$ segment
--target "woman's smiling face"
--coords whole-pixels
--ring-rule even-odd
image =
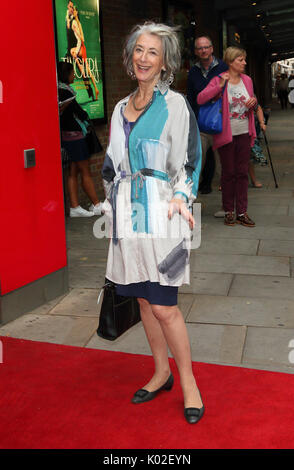
[[[139,36],[135,46],[132,59],[134,72],[137,79],[140,82],[156,84],[160,77],[161,71],[164,67],[163,58],[163,52],[162,41],[158,36],[146,33]]]

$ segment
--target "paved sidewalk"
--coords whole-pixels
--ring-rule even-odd
[[[257,176],[264,185],[261,189],[250,188],[248,213],[256,223],[256,228],[246,228],[241,226],[225,227],[222,220],[212,216],[221,206],[221,193],[217,190],[218,180],[212,193],[198,199],[202,204],[202,246],[191,254],[191,285],[180,289],[179,304],[186,321],[191,341],[193,361],[223,364],[294,373],[294,364],[289,363],[290,341],[294,350],[294,190],[294,110],[274,110],[270,118],[267,134],[279,187],[275,188],[270,166],[255,166]],[[114,342],[105,341],[96,335],[98,320],[97,302],[98,288],[103,285],[107,252],[107,241],[95,239],[92,232],[94,220],[90,219],[70,219],[67,223],[69,274],[70,289],[69,293],[1,327],[0,335],[61,344],[142,354],[151,354],[141,323]]]

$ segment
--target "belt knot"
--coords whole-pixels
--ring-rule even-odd
[[[135,180],[136,184],[136,189],[135,198],[138,199],[138,177],[139,179],[139,188],[142,189],[144,185],[144,181],[146,180],[146,176],[140,170],[136,172],[132,175],[132,180]]]

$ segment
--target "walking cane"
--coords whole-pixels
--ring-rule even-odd
[[[261,131],[263,132],[264,140],[266,145],[269,158],[272,171],[275,183],[275,187],[278,188],[278,186],[275,174],[273,167],[272,161],[269,148],[267,138],[265,132],[266,131]]]

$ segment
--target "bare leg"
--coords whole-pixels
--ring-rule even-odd
[[[79,58],[82,59],[82,57],[76,55],[76,48],[72,48],[71,50],[71,54],[75,62],[79,69],[81,74],[86,88],[88,93],[88,87],[92,88],[91,87],[87,76],[86,76],[84,64],[79,61]],[[99,93],[97,89],[96,96],[96,100]],[[90,98],[90,95],[89,96]]]
[[[79,205],[78,200],[78,168],[76,163],[71,161],[68,178],[67,184],[68,182],[68,190],[70,202],[70,207],[73,208],[77,207]]]
[[[259,188],[260,187],[262,187],[262,183],[258,182],[256,179],[254,165],[252,161],[250,161],[249,164],[249,174],[252,185]]]
[[[72,48],[71,50],[71,54],[74,60],[80,71],[82,76],[85,78],[86,78],[86,76],[83,64],[80,63],[76,54],[76,48]]]
[[[96,85],[95,79],[94,78],[89,67],[87,60],[86,61],[86,68],[87,72],[90,77],[94,87],[96,96],[96,100],[97,100],[99,93],[99,91]]]
[[[185,408],[193,407],[197,408],[201,408],[203,404],[199,393],[193,373],[191,357],[190,343],[186,326],[182,315],[177,306],[167,306],[151,305],[152,311],[154,315],[160,323],[164,336],[176,362],[178,369],[184,397],[184,404]]]
[[[89,163],[89,160],[85,160],[77,162],[78,167],[81,173],[82,183],[82,185],[83,189],[90,199],[94,205],[94,206],[99,203],[99,200],[97,196],[93,180],[91,175]]]
[[[145,332],[152,352],[155,365],[155,372],[149,383],[142,387],[150,392],[154,391],[161,387],[167,380],[170,374],[170,370],[167,344],[159,322],[153,314],[150,304],[145,299],[137,298],[140,305],[140,309],[141,317]]]
[[[179,371],[181,384],[184,396],[184,403],[186,408],[193,407],[198,408],[202,408],[202,402],[195,380],[192,369],[191,355],[189,338],[183,317],[177,306],[168,307],[166,306],[150,305],[145,299],[138,299],[141,310],[141,316],[147,338],[149,342],[155,363],[155,374],[147,385],[142,388],[150,391],[154,391],[163,385],[170,374],[169,369],[167,345],[168,345],[175,359]]]

